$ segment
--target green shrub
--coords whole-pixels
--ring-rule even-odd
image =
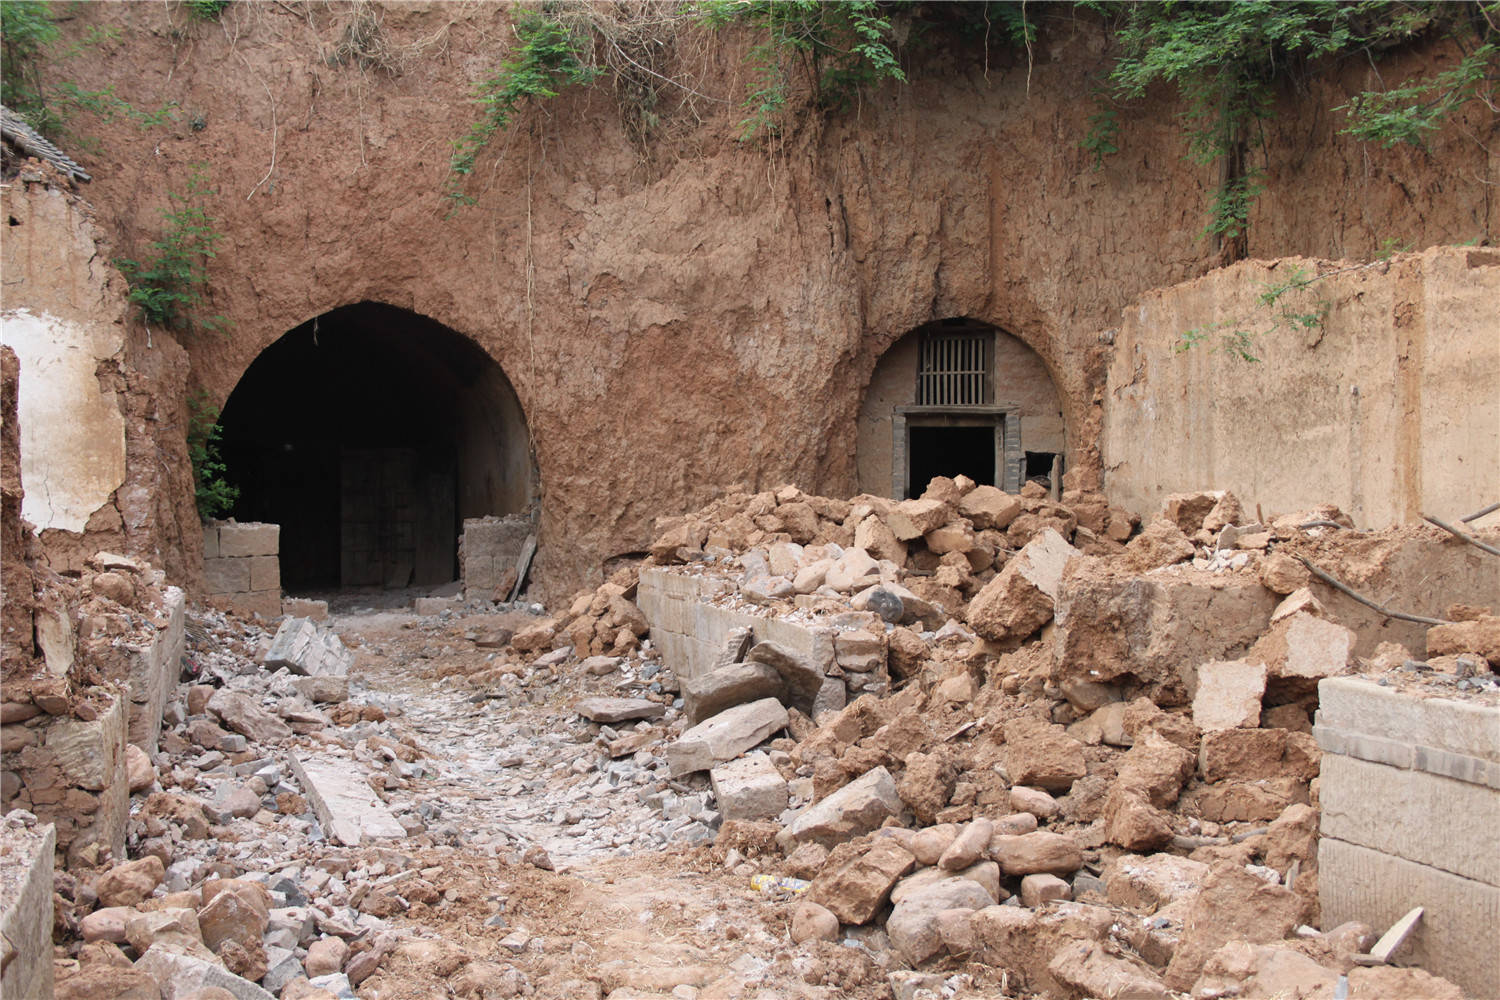
[[[219,411],[208,400],[206,394],[200,392],[188,398],[189,417],[186,439],[194,480],[196,506],[201,519],[206,521],[228,512],[238,500],[240,490],[225,479],[227,469],[219,450],[221,428],[218,422]]]
[[[186,193],[170,192],[173,208],[162,210],[166,226],[160,239],[149,244],[154,255],[143,261],[122,257],[114,262],[130,284],[128,299],[137,306],[144,322],[180,330],[214,330],[224,325],[221,317],[203,317],[195,314],[208,287],[207,262],[215,257],[215,248],[221,236],[214,227],[215,220],[208,212],[204,202],[216,192],[208,187],[205,170],[199,165],[191,174]]]

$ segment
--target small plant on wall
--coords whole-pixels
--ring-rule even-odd
[[[161,212],[166,224],[161,237],[150,244],[151,256],[142,260],[121,257],[114,262],[130,284],[128,299],[137,306],[141,317],[147,324],[185,331],[221,329],[224,325],[223,317],[201,315],[198,311],[208,289],[207,262],[215,257],[215,248],[222,237],[206,207],[207,199],[216,193],[209,185],[202,165],[194,167],[185,193],[169,192],[172,207]]]
[[[201,519],[206,521],[227,513],[238,500],[240,490],[225,479],[227,467],[222,458],[219,447],[221,428],[218,422],[219,410],[210,403],[206,394],[200,392],[188,397],[189,418],[187,432],[187,445],[194,478],[196,506]]]

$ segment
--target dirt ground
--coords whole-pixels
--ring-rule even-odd
[[[391,922],[413,932],[359,989],[360,996],[384,1000],[531,995],[542,997],[739,997],[874,998],[891,996],[885,973],[862,947],[850,943],[793,946],[787,932],[795,897],[753,890],[747,873],[725,870],[723,849],[696,847],[615,857],[572,857],[556,873],[461,844],[412,852],[407,867],[422,869],[439,897],[429,903],[417,902]],[[480,666],[482,651],[459,652],[464,634],[526,623],[525,612],[456,618],[438,628],[414,628],[421,620],[406,611],[338,615],[332,623],[343,639],[360,652],[350,679],[403,704],[435,702],[469,687],[451,676]],[[531,723],[540,731],[557,719],[556,710],[580,695],[574,686],[561,684],[539,703],[491,699],[481,703],[488,723]],[[458,742],[422,733],[421,746],[438,765],[460,758],[467,752]],[[339,850],[355,864],[371,862],[403,846],[394,842],[387,848]],[[489,794],[484,787],[454,789],[453,798]],[[486,776],[474,772],[473,780],[482,787]]]

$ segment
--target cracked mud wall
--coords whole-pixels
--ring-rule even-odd
[[[1150,292],[1124,312],[1109,373],[1103,432],[1106,487],[1117,501],[1139,509],[1152,509],[1167,493],[1202,488],[1229,489],[1249,507],[1260,503],[1268,516],[1335,502],[1363,528],[1419,522],[1424,512],[1452,522],[1485,504],[1500,490],[1500,310],[1500,252],[1485,248],[1440,248],[1330,275],[1268,307],[1258,301],[1263,291],[1299,269],[1307,276],[1336,271],[1340,264],[1317,260],[1247,261],[1176,287]],[[1233,328],[1257,332],[1249,348],[1260,359],[1252,363],[1221,350],[1221,337]],[[1308,312],[1327,307],[1326,320],[1302,330],[1286,321],[1270,331],[1281,311]],[[1204,330],[1208,339],[1189,350],[1177,350],[1182,332]],[[1477,527],[1500,523],[1499,513],[1476,522]]]
[[[1037,352],[1060,393],[1072,468],[1095,477],[1104,352],[1097,335],[1135,295],[1204,273],[1216,254],[1199,236],[1215,173],[1184,162],[1177,106],[1153,99],[1124,114],[1123,152],[1095,173],[1078,143],[1092,109],[1077,82],[1104,67],[1103,35],[1087,23],[1039,42],[1032,66],[1022,53],[984,63],[947,50],[912,65],[912,85],[871,93],[855,114],[797,125],[770,149],[739,144],[740,37],[694,37],[681,46],[682,66],[711,97],[692,113],[663,109],[662,137],[634,145],[606,82],[527,111],[482,155],[471,185],[477,204],[451,214],[443,198],[451,146],[476,116],[469,94],[514,41],[501,5],[371,4],[402,72],[342,65],[331,57],[352,13],[341,5],[229,5],[219,23],[195,23],[168,5],[89,5],[70,30],[110,24],[122,30],[80,74],[79,85],[116,88],[139,107],[175,100],[183,111],[171,126],[102,125],[89,195],[123,252],[155,238],[168,191],[184,189],[192,164],[206,163],[218,195],[209,207],[224,238],[213,266],[213,310],[231,320],[230,336],[189,342],[195,382],[222,404],[257,354],[288,331],[338,306],[372,300],[414,311],[470,338],[499,363],[518,393],[534,443],[542,500],[540,575],[554,593],[597,577],[603,558],[646,547],[656,515],[693,509],[737,482],[756,488],[791,481],[815,492],[848,495],[855,486],[859,402],[882,354],[910,330],[936,319],[965,315],[1011,333]],[[1370,83],[1355,69],[1285,109],[1293,118],[1272,131],[1269,185],[1251,217],[1251,254],[1370,254],[1392,235],[1423,245],[1494,231],[1497,212],[1482,182],[1496,171],[1468,121],[1436,138],[1430,155],[1366,148],[1338,137],[1330,116],[1298,120],[1296,108],[1331,107]],[[1385,70],[1400,76],[1436,54],[1418,53]]]
[[[187,356],[169,335],[132,328],[127,322],[126,284],[110,264],[90,208],[75,195],[40,178],[23,175],[0,189],[0,207],[7,221],[4,245],[4,297],[0,307],[0,339],[18,355],[18,417],[21,483],[25,496],[20,513],[40,535],[43,561],[57,572],[79,570],[87,557],[102,548],[138,555],[190,585],[200,577],[192,551],[200,549],[181,420]]]

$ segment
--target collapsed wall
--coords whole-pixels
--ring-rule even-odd
[[[1450,246],[1367,264],[1297,258],[1243,262],[1183,284],[1147,293],[1123,313],[1108,371],[1101,440],[1105,489],[1118,503],[1147,510],[1173,491],[1211,488],[1232,490],[1248,504],[1281,511],[1334,502],[1364,528],[1419,522],[1425,512],[1453,522],[1491,500],[1500,481],[1500,311],[1500,251]],[[1190,334],[1203,342],[1188,348],[1183,338]],[[1477,524],[1500,524],[1498,513]],[[1241,343],[1237,330],[1254,335]]]

